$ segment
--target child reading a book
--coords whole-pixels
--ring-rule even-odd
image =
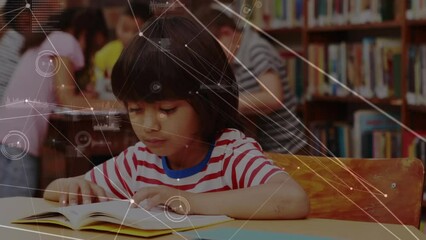
[[[159,17],[146,23],[141,33],[136,36],[120,57],[112,72],[112,86],[115,96],[127,106],[129,116],[135,132],[141,141],[110,160],[94,168],[83,176],[56,180],[49,185],[44,194],[45,199],[57,201],[65,205],[70,205],[100,201],[110,198],[126,199],[137,204],[142,202],[147,210],[158,205],[164,205],[182,214],[225,215],[241,219],[292,219],[305,217],[308,212],[308,202],[306,193],[288,174],[265,157],[260,146],[254,139],[246,137],[238,128],[238,90],[233,72],[220,45],[198,24],[185,17]]]

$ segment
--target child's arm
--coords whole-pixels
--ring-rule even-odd
[[[239,113],[246,115],[251,115],[268,114],[279,109],[283,109],[282,102],[284,98],[283,92],[283,88],[279,74],[275,71],[269,70],[257,78],[261,85],[260,91],[256,92],[248,93],[241,93],[239,97]]]
[[[186,199],[189,204],[189,213],[193,214],[216,215],[227,215],[234,218],[241,219],[297,219],[307,217],[309,210],[309,204],[307,196],[303,189],[287,174],[276,174],[265,184],[248,188],[220,192],[204,193],[192,193],[181,191],[167,187],[154,187],[141,189],[133,197],[136,203],[140,202],[147,199],[148,203],[146,207],[148,209],[159,204],[164,204],[173,197],[180,196]],[[170,207],[180,213],[188,213],[188,209],[186,209],[185,202],[174,201]],[[178,207],[182,204],[182,208]]]
[[[86,204],[97,201],[104,201],[108,199],[105,192],[103,188],[99,186],[92,182],[88,181],[84,179],[84,175],[76,177],[70,178],[61,178],[56,180],[49,184],[44,192],[43,198],[48,200],[55,201],[59,202],[62,206],[69,205],[74,205],[83,203]]]

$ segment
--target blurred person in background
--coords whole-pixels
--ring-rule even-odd
[[[115,99],[112,91],[110,78],[113,66],[114,66],[123,50],[129,43],[139,32],[139,30],[142,26],[152,15],[149,4],[137,2],[132,2],[130,7],[129,5],[124,9],[119,18],[116,29],[117,40],[112,41],[106,45],[99,51],[95,54],[95,82],[91,84],[96,86],[96,91],[101,99]]]
[[[87,47],[96,45],[96,38],[89,38],[90,34],[96,35],[96,32],[87,33],[95,28],[97,22],[92,20],[93,14],[98,10],[88,9],[67,9],[56,19],[58,24],[54,27],[44,26],[46,30],[51,29],[57,29],[51,32],[41,33],[34,33],[26,37],[23,49],[23,54],[12,76],[5,93],[4,99],[13,100],[6,105],[0,107],[0,190],[0,197],[21,196],[34,196],[39,183],[39,160],[41,153],[40,149],[45,139],[49,124],[49,115],[56,106],[65,106],[77,109],[95,109],[110,108],[115,102],[108,104],[104,101],[91,100],[90,102],[80,94],[76,94],[76,86],[75,73],[85,67],[85,59],[84,52],[88,51]]]
[[[222,44],[236,76],[240,91],[239,112],[248,118],[246,132],[257,140],[265,151],[288,153],[307,154],[305,150],[306,141],[301,122],[290,113],[296,113],[296,99],[290,87],[286,74],[285,66],[276,49],[245,23],[243,27],[237,26],[237,22],[227,14],[226,10],[215,4],[195,11],[198,18],[206,27]]]

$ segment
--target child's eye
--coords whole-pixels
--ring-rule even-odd
[[[177,107],[172,107],[174,108],[160,108],[160,111],[164,112],[166,114],[170,114],[176,111]]]

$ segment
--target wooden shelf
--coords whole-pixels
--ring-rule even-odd
[[[410,111],[421,113],[425,113],[426,115],[426,106],[424,105],[407,105],[407,109]]]
[[[311,102],[317,102],[322,101],[344,103],[364,103],[366,104],[363,100],[354,96],[343,97],[333,96],[314,96],[308,101]],[[368,99],[370,102],[376,105],[397,106],[397,107],[402,106],[402,101],[401,99],[391,98],[384,99],[372,98],[373,99]]]
[[[346,31],[363,30],[380,29],[384,29],[401,28],[402,26],[402,22],[400,21],[389,21],[385,22],[377,23],[359,24],[339,25],[330,26],[318,27],[312,27],[307,29],[308,32],[325,32]]]
[[[408,26],[425,26],[426,24],[426,19],[419,19],[417,20],[408,20],[407,23]]]
[[[302,27],[293,27],[287,28],[289,27],[284,27],[282,28],[276,28],[264,29],[263,31],[269,34],[274,34],[291,33],[302,33],[303,29]]]

